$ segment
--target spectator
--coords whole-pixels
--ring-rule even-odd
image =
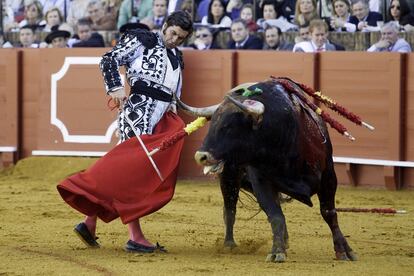
[[[369,10],[369,5],[367,0],[354,0],[351,5],[353,14],[348,21],[356,26],[356,31],[378,31],[379,29],[377,22],[379,21],[382,22],[384,17],[378,12],[373,12]]]
[[[259,27],[254,20],[253,15],[253,5],[249,3],[243,5],[240,14],[240,18],[245,21],[250,32],[256,32],[259,28]]]
[[[116,28],[116,18],[113,17],[109,14],[105,14],[105,8],[102,1],[100,0],[91,0],[88,4],[87,9],[89,18],[91,19],[92,23],[92,30],[96,31],[103,30],[115,30]]]
[[[282,31],[283,32],[285,32],[291,30],[296,30],[297,26],[291,23],[285,18],[282,16],[277,8],[276,3],[274,0],[265,0],[262,4],[262,10],[263,18],[259,18],[257,21],[257,26],[258,24],[261,29],[265,29],[267,25],[271,25],[279,27]]]
[[[138,22],[144,18],[152,16],[152,8],[153,0],[123,0],[120,7],[119,12],[117,26],[119,29],[123,25],[127,23],[134,23]]]
[[[43,8],[42,12],[45,14],[50,10],[53,8],[58,8],[62,16],[65,18],[68,14],[72,0],[39,0]],[[85,0],[86,2],[88,1],[86,0]],[[63,19],[62,22],[64,21]]]
[[[88,18],[81,18],[80,20],[79,18],[76,28],[76,35],[77,37],[73,39],[68,42],[69,46],[74,47],[105,47],[105,43],[103,37],[99,34],[95,32],[92,32],[92,23],[90,19]]]
[[[262,49],[263,47],[263,43],[261,39],[252,35],[249,35],[249,31],[245,22],[241,19],[237,19],[232,22],[231,27],[231,35],[232,39],[229,43],[228,48],[231,49],[237,49],[241,50],[252,49]]]
[[[214,25],[214,27],[222,27],[227,28],[231,26],[232,21],[225,13],[225,8],[226,4],[225,4],[224,0],[211,0],[208,10],[208,15],[203,17],[201,23],[204,25]]]
[[[283,40],[282,35],[282,31],[278,27],[270,25],[266,27],[264,34],[264,44],[263,49],[266,50],[287,51],[292,51],[294,46],[292,43],[289,43]]]
[[[349,22],[350,16],[350,10],[351,12],[350,4],[348,0],[333,0],[332,3],[333,7],[333,11],[332,16],[330,20],[330,25],[333,30],[337,32],[355,32],[357,27],[353,24]]]
[[[214,36],[210,28],[206,27],[202,27],[198,28],[195,33],[195,39],[193,43],[188,46],[198,50],[221,49],[220,48],[214,41]]]
[[[311,20],[320,18],[319,17],[317,11],[317,9],[316,0],[297,0],[295,8],[295,19],[294,21],[298,26],[303,25],[309,24]]]
[[[370,47],[367,51],[370,52],[394,52],[407,53],[412,51],[412,50],[408,42],[402,38],[398,38],[399,27],[396,23],[392,22],[388,22],[382,26],[381,31],[381,37],[379,41]]]
[[[43,20],[43,16],[42,7],[39,1],[33,1],[28,3],[25,7],[25,13],[24,11],[25,16],[24,20],[22,20],[19,24],[20,28],[27,25],[35,26],[39,29],[43,29],[46,24],[46,20]]]
[[[44,28],[43,29],[44,32],[50,32],[52,27],[58,25],[59,25],[64,21],[60,10],[56,7],[55,7],[53,8],[52,8],[46,12],[45,17],[46,24]]]
[[[35,42],[36,40],[36,35],[35,31],[37,26],[34,26],[26,25],[22,27],[21,26],[19,33],[19,43],[17,47],[20,48],[39,48],[39,44]]]
[[[71,33],[65,30],[60,30],[58,25],[56,25],[51,28],[51,32],[46,36],[45,41],[49,46],[51,48],[66,48],[68,47],[67,43],[69,38],[70,38]]]
[[[325,21],[318,19],[311,21],[309,27],[310,34],[311,40],[302,42],[296,43],[293,49],[293,52],[307,52],[311,53],[316,52],[332,51],[336,51],[336,47],[328,41],[327,36],[328,38],[328,32],[329,28]]]
[[[90,0],[73,0],[70,2],[70,6],[66,21],[73,29],[75,29],[78,21],[79,19],[84,18],[88,16],[87,6],[88,6]]]
[[[13,46],[9,41],[5,41],[5,39],[3,31],[0,30],[0,48],[13,48]]]
[[[167,15],[167,0],[153,0],[152,12],[152,16],[146,18],[142,20],[141,19],[141,23],[146,24],[150,29],[151,30],[160,30],[162,27],[166,19]]]
[[[403,30],[408,32],[413,31],[414,31],[414,17],[412,12],[407,2],[407,0],[392,0],[388,9],[388,17],[392,21],[396,22],[400,26],[400,30]]]
[[[298,36],[295,37],[295,44],[301,42],[306,41],[310,41],[311,39],[310,35],[309,26],[308,24],[304,24],[304,25],[299,26]]]

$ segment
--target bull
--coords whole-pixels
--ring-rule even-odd
[[[332,146],[325,122],[299,98],[294,94],[288,92],[278,79],[270,79],[262,82],[242,84],[229,91],[221,104],[206,108],[194,108],[179,102],[182,108],[192,114],[211,118],[210,127],[201,147],[195,154],[195,161],[204,167],[204,173],[218,174],[224,203],[223,215],[225,226],[224,247],[236,247],[233,235],[233,227],[235,222],[236,206],[241,188],[251,192],[256,198],[259,205],[266,215],[271,226],[273,236],[272,247],[265,260],[277,263],[286,261],[286,250],[288,246],[288,236],[285,217],[280,205],[279,194],[283,193],[311,207],[313,206],[310,196],[317,194],[320,204],[320,213],[331,230],[336,258],[340,260],[357,260],[356,256],[340,229],[335,208],[335,197],[337,182],[332,155]]]

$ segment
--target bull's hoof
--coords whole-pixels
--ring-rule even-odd
[[[284,253],[269,253],[266,258],[266,262],[282,263],[286,261],[286,254]]]
[[[337,260],[346,261],[357,261],[357,257],[355,253],[352,251],[348,252],[336,252],[336,258]]]
[[[232,249],[238,246],[237,245],[234,241],[225,241],[224,243],[224,247],[227,248]]]

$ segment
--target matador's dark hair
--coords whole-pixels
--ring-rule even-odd
[[[190,37],[193,32],[193,23],[191,17],[187,12],[183,11],[176,11],[171,14],[167,17],[166,22],[167,27],[172,26],[178,26],[185,31],[188,32],[188,37]]]

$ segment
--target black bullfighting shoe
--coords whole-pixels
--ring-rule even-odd
[[[131,240],[128,240],[127,245],[126,243],[125,249],[127,252],[136,253],[153,253],[158,251],[159,252],[167,252],[167,250],[157,242],[156,245],[157,246],[146,246],[138,243]]]
[[[74,231],[83,243],[87,246],[93,248],[98,248],[101,246],[100,245],[93,236],[90,232],[85,223],[82,222],[82,223],[77,224],[74,229]]]

